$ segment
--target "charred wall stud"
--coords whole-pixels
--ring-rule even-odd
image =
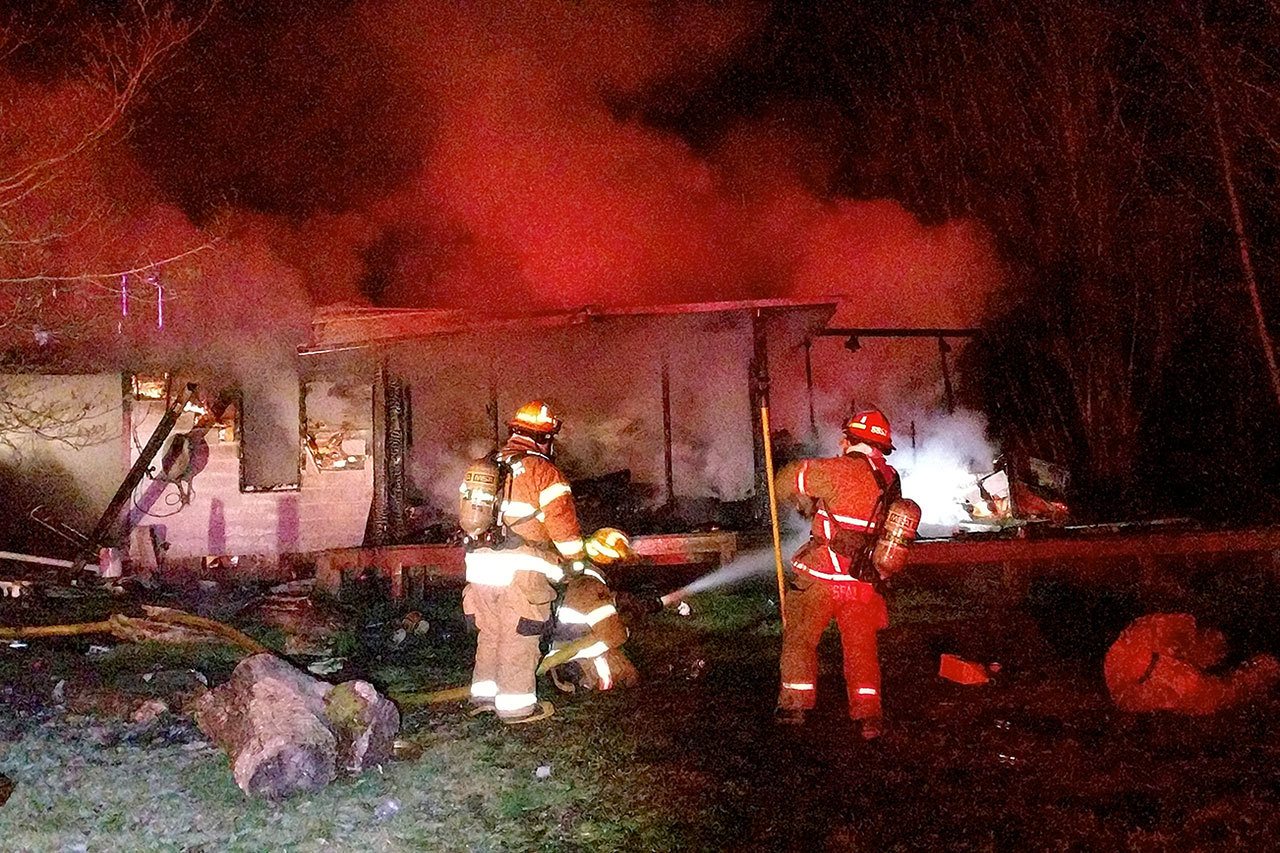
[[[406,465],[410,439],[410,400],[409,389],[402,377],[393,374],[388,377],[386,384],[386,454],[387,534],[391,542],[399,542],[404,539],[407,529],[407,498]]]

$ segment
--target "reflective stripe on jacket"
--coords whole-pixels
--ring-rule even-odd
[[[562,602],[556,612],[556,625],[552,640],[557,644],[572,642],[591,635],[596,641],[577,653],[573,659],[590,659],[621,646],[628,639],[628,632],[617,610],[613,594],[605,584],[590,574],[574,575],[567,582]]]
[[[487,586],[503,587],[512,585],[518,571],[529,571],[545,575],[550,582],[557,583],[563,579],[564,573],[559,563],[550,559],[548,553],[527,547],[499,550],[482,548],[466,552],[464,559],[467,582]]]
[[[880,474],[889,490],[897,487],[897,473],[878,450],[867,452],[856,450],[839,457],[806,459],[787,464],[778,475],[776,485],[779,503],[809,499],[814,503],[810,542],[795,555],[792,563],[795,568],[827,581],[842,582],[856,581],[850,574],[854,555],[865,546],[877,527],[876,513],[883,492],[875,473]]]
[[[569,483],[550,459],[538,452],[532,441],[513,434],[500,453],[500,458],[511,465],[511,473],[502,508],[504,524],[532,546],[550,545],[566,560],[582,559],[585,555],[584,544]]]

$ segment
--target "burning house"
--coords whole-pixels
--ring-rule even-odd
[[[38,469],[57,479],[74,500],[59,500],[57,511],[17,505],[9,528],[59,525],[67,554],[103,544],[123,547],[142,566],[158,560],[173,568],[272,573],[284,557],[375,544],[448,541],[460,471],[504,434],[507,411],[533,395],[556,400],[567,420],[562,463],[580,487],[587,523],[620,521],[641,532],[686,531],[748,524],[762,516],[764,467],[758,408],[771,397],[779,454],[795,453],[812,434],[813,391],[806,344],[824,327],[836,307],[829,299],[750,301],[575,311],[496,320],[455,311],[336,309],[319,312],[294,365],[265,365],[258,374],[223,388],[196,375],[197,395],[183,405],[102,542],[85,543],[67,529],[86,532],[139,458],[181,389],[178,377],[161,373],[27,376],[7,380],[37,410],[76,412],[77,417],[38,433],[11,437],[6,450],[14,471]]]

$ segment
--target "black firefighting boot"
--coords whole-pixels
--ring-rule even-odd
[[[798,726],[804,724],[807,713],[805,709],[777,707],[774,713],[774,722],[779,725]]]

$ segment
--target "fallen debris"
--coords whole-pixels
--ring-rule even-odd
[[[169,608],[144,605],[145,617],[132,617],[117,613],[100,622],[37,626],[0,628],[0,640],[18,641],[36,638],[61,637],[95,634],[111,634],[122,640],[134,642],[153,641],[177,643],[204,642],[215,640],[231,643],[253,654],[270,653],[269,649],[236,629],[222,623]]]
[[[296,593],[276,593],[257,601],[242,614],[245,618],[282,631],[286,636],[285,653],[292,655],[325,655],[332,637],[344,628],[344,620],[329,608],[311,598],[308,592]]]
[[[20,580],[0,580],[0,598],[18,598],[24,595],[29,595],[33,589],[33,585],[30,581]]]
[[[393,750],[394,758],[399,761],[406,761],[415,760],[421,757],[424,752],[424,747],[415,741],[410,739],[396,739],[393,743]]]
[[[411,611],[402,618],[401,623],[401,628],[407,633],[422,635],[428,634],[430,630],[430,624],[418,611]]]
[[[340,671],[345,665],[345,658],[329,656],[320,659],[311,663],[307,666],[307,670],[313,674],[323,676],[333,674]]]
[[[168,705],[164,702],[157,699],[150,699],[141,703],[131,716],[134,723],[145,725],[150,724],[169,711]]]
[[[356,775],[371,766],[390,761],[400,721],[397,708],[365,681],[351,681],[335,686],[311,677],[274,655],[258,654],[239,663],[228,682],[202,695],[196,702],[195,717],[200,729],[229,755],[236,784],[249,795],[279,798],[301,791],[319,790],[341,774]]]
[[[313,592],[315,584],[315,578],[304,578],[283,583],[270,587],[269,592],[274,595],[282,594],[285,595],[309,595]]]

